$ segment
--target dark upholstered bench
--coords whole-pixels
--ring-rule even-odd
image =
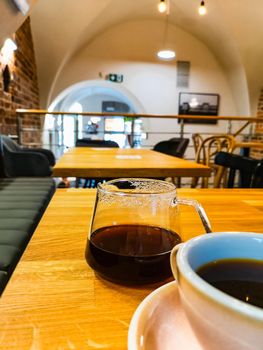
[[[54,180],[48,177],[44,178],[30,177],[20,177],[18,178],[0,178],[0,293],[2,293],[14,269],[25,249],[47,206],[55,191],[56,186]]]

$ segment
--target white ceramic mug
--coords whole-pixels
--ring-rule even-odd
[[[202,266],[213,261],[223,259],[237,258],[263,260],[263,234],[234,232],[226,232],[222,233],[215,233],[200,236],[174,247],[171,253],[171,268],[179,286],[179,292],[182,303],[187,316],[196,334],[204,348],[210,350],[263,350],[263,309],[250,305],[222,292],[211,285],[197,275],[196,271]]]

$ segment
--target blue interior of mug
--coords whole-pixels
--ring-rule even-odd
[[[263,234],[234,232],[224,233],[214,233],[207,235],[198,237],[188,242],[185,247],[183,254],[191,268],[195,271],[201,266],[212,261],[224,259],[240,258],[247,259],[263,260]]]

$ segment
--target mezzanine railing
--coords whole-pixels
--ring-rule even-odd
[[[17,109],[17,135],[18,143],[25,144],[23,140],[23,135],[25,132],[34,133],[32,132],[44,133],[48,131],[49,135],[46,139],[45,147],[57,147],[63,149],[64,145],[64,119],[68,116],[74,117],[74,128],[73,132],[76,140],[85,131],[79,129],[78,116],[91,117],[98,117],[102,118],[115,117],[123,117],[131,120],[131,125],[129,135],[128,134],[131,147],[133,147],[137,132],[135,127],[136,119],[141,118],[146,119],[151,118],[163,120],[172,119],[176,120],[181,123],[176,126],[176,131],[166,130],[143,130],[143,132],[149,139],[149,136],[157,135],[161,139],[169,138],[169,136],[190,137],[191,139],[191,132],[185,130],[187,125],[187,120],[198,121],[206,120],[207,121],[224,121],[226,124],[223,132],[222,129],[218,132],[217,125],[213,125],[213,129],[212,133],[207,131],[207,129],[204,125],[200,125],[200,132],[204,137],[217,134],[227,133],[243,139],[250,140],[254,134],[253,127],[256,123],[263,123],[262,118],[243,116],[208,116],[186,115],[164,115],[142,114],[120,113],[105,113],[83,112],[69,112],[55,111],[28,109]],[[44,125],[44,118],[51,115],[56,118],[60,118],[61,124],[53,130],[46,130],[42,127],[41,129],[33,127],[25,127],[23,124],[25,118],[32,115],[42,117],[43,119],[41,125]],[[233,124],[239,121],[239,127],[233,132]],[[150,147],[154,146],[146,142],[142,144],[142,147]],[[53,134],[60,134],[61,137],[51,137]],[[52,144],[53,140],[56,140],[57,144]],[[29,144],[30,146],[34,146],[34,144]]]
[[[102,118],[115,117],[124,117],[131,121],[130,129],[126,136],[129,141],[130,148],[136,146],[136,139],[138,135],[136,128],[136,121],[140,119],[145,121],[150,118],[162,120],[162,126],[165,120],[170,120],[172,119],[176,121],[175,130],[168,129],[156,130],[148,130],[144,126],[143,133],[147,140],[142,140],[140,147],[151,148],[159,141],[173,137],[185,137],[191,140],[185,155],[185,159],[194,160],[195,156],[194,146],[192,140],[192,134],[197,131],[192,132],[186,120],[190,119],[193,121],[224,121],[224,126],[213,125],[209,124],[209,127],[203,124],[198,125],[198,131],[204,138],[212,135],[223,134],[231,134],[237,138],[239,149],[246,146],[250,149],[253,147],[263,149],[262,135],[259,137],[257,142],[252,141],[255,136],[254,127],[257,123],[263,123],[263,119],[259,118],[244,116],[206,116],[184,115],[163,115],[141,114],[115,113],[69,112],[41,110],[27,109],[17,109],[17,135],[14,135],[19,143],[26,146],[36,146],[35,142],[25,142],[24,137],[24,133],[38,133],[40,142],[43,147],[50,148],[55,154],[58,159],[67,148],[64,141],[64,126],[65,118],[70,117],[74,118],[73,132],[75,141],[83,136],[86,137],[85,130],[80,130],[78,119],[79,116],[88,117],[98,117]],[[60,125],[56,124],[55,129],[44,129],[44,121],[46,116],[52,116],[60,119]],[[32,115],[42,117],[42,128],[38,128],[24,125],[28,124],[27,117]],[[46,132],[47,136],[43,143],[43,136]],[[88,135],[90,138],[94,135]]]

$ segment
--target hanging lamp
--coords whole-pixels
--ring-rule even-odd
[[[167,1],[167,5],[165,22],[163,40],[162,47],[157,53],[158,58],[162,60],[167,60],[167,61],[175,59],[176,55],[175,51],[167,45],[168,26],[168,22],[170,11],[170,5],[169,0],[165,0]]]

